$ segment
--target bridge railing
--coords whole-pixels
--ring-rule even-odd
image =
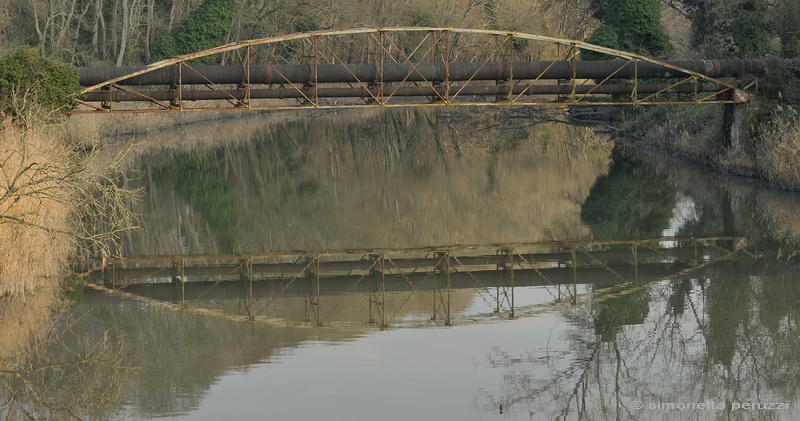
[[[80,69],[80,81],[86,88],[76,100],[82,106],[76,112],[117,112],[278,109],[301,108],[485,105],[586,105],[744,102],[748,93],[719,77],[764,73],[764,64],[757,60],[733,60],[659,61],[635,54],[576,41],[507,31],[417,27],[411,28],[366,28],[312,32],[238,42],[194,53],[182,55],[141,67],[93,67]],[[587,51],[603,54],[604,60],[581,60]]]

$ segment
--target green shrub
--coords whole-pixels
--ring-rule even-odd
[[[236,16],[236,3],[230,0],[204,0],[202,4],[188,15],[174,31],[166,34],[161,34],[155,37],[152,48],[152,56],[157,61],[172,57],[179,54],[185,54],[204,50],[218,46],[223,42],[225,37],[231,30],[233,21]],[[211,56],[193,60],[194,64],[212,64],[216,57]]]
[[[660,4],[658,0],[593,0],[591,4],[594,14],[603,24],[589,37],[588,42],[608,47],[647,55],[657,58],[665,58],[671,53],[671,45],[668,37],[660,22]],[[584,52],[583,59],[597,59],[597,53]],[[604,58],[602,54],[599,58]]]
[[[0,112],[15,117],[31,111],[58,112],[68,110],[75,106],[73,99],[81,89],[78,80],[78,71],[70,65],[41,58],[35,48],[28,46],[22,46],[12,55],[5,59],[0,61]]]

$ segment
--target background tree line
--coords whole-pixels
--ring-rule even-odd
[[[481,28],[500,28],[583,39],[594,24],[586,0],[571,2],[544,0],[529,2],[522,0],[409,0],[398,2],[379,0],[356,1],[288,0],[1,0],[0,5],[0,56],[8,56],[21,45],[35,46],[42,56],[80,66],[104,64],[133,65],[151,62],[180,53],[196,51],[234,40],[244,40],[326,28],[341,28],[385,25],[428,25]]]
[[[662,8],[666,5],[686,19],[690,27],[690,48],[698,56],[686,58],[756,58],[771,54],[787,58],[800,57],[800,26],[796,23],[800,15],[800,0],[589,0],[592,13],[601,23],[588,38],[591,42],[629,51],[635,51],[658,58],[670,58],[672,50],[669,37],[660,18]]]
[[[506,0],[406,0],[398,3],[381,0],[354,1],[290,0],[1,0],[0,5],[0,56],[8,56],[21,45],[35,46],[42,56],[81,66],[103,64],[143,64],[179,54],[208,48],[228,41],[258,38],[316,29],[390,25],[441,26],[505,29],[579,39],[617,48],[639,52],[660,58],[669,58],[673,51],[669,33],[663,22],[662,12],[669,7],[685,19],[679,24],[691,27],[690,51],[698,57],[730,58],[759,57],[769,54],[785,57],[797,57],[800,53],[800,32],[796,20],[800,15],[800,0],[579,0],[574,2]]]

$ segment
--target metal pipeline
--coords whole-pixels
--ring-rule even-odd
[[[350,98],[379,98],[380,90],[376,87],[343,87],[325,88],[306,87],[301,89],[288,88],[217,90],[172,90],[133,92],[113,90],[102,92],[90,92],[85,94],[85,100],[90,102],[147,101],[151,98],[159,101],[198,100],[238,100],[243,101],[247,98],[259,99]],[[509,93],[509,85],[480,85],[450,86],[449,90],[443,86],[405,86],[393,88],[384,88],[383,95],[399,97],[436,97],[470,96],[474,95],[485,96],[530,95],[570,95],[573,91],[573,85],[514,85]],[[642,94],[661,93],[680,93],[713,92],[722,89],[719,85],[712,83],[698,83],[673,86],[665,84],[642,84],[635,87],[636,91]],[[635,86],[628,84],[606,84],[602,85],[578,85],[574,87],[576,95],[592,95],[631,94]]]
[[[251,65],[248,70],[245,66],[223,65],[184,66],[173,65],[116,82],[120,85],[173,85],[212,84],[222,85],[243,84],[322,83],[436,82],[445,81],[532,79],[604,79],[608,77],[619,78],[668,78],[685,77],[689,75],[675,69],[646,61],[609,61],[523,61],[510,64],[505,62],[488,62],[422,63],[418,64],[402,63],[366,64],[329,64]],[[766,59],[748,60],[679,60],[665,61],[668,65],[689,70],[714,78],[730,76],[737,77],[745,74],[760,76],[766,73]],[[147,69],[143,66],[117,67],[79,67],[79,83],[85,87],[97,85],[109,80]]]

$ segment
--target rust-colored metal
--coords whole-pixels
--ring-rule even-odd
[[[361,87],[319,88],[312,87],[303,89],[287,88],[237,90],[233,91],[205,90],[183,91],[183,99],[190,101],[236,99],[244,103],[246,99],[310,99],[314,97],[321,99],[342,98],[361,98],[378,100],[382,98],[380,87]],[[463,96],[488,96],[507,97],[514,94],[514,102],[520,102],[523,95],[566,95],[572,93],[572,86],[562,85],[538,85],[534,86],[518,85],[513,86],[503,85],[476,85],[472,86],[452,87],[448,90],[443,87],[425,87],[419,86],[397,87],[384,98],[388,100],[397,97],[431,97],[442,100],[448,96],[453,96],[457,93]],[[166,101],[177,100],[178,91],[145,91],[131,92],[123,90],[114,92],[110,94],[95,92],[88,93],[85,100],[91,102],[109,99],[114,102],[123,102],[140,101],[143,96],[156,101]],[[711,92],[715,95],[723,89],[718,85],[711,83],[692,85],[682,84],[658,84],[638,85],[637,93],[654,95],[665,93],[692,95],[698,92]],[[602,95],[632,95],[632,85],[577,85],[575,92],[578,101],[591,94]]]
[[[420,291],[431,291],[433,318],[446,325],[463,321],[451,310],[451,291],[465,288],[489,291],[489,286],[498,289],[494,314],[500,314],[502,303],[508,303],[507,316],[513,318],[530,314],[530,304],[519,307],[515,299],[515,288],[527,286],[558,287],[558,303],[569,306],[578,304],[577,284],[617,283],[627,291],[640,289],[664,280],[684,275],[732,257],[741,250],[739,237],[680,238],[665,237],[631,240],[556,242],[532,242],[474,245],[448,245],[417,248],[272,252],[241,255],[223,255],[144,256],[81,263],[83,275],[94,289],[94,282],[102,282],[114,290],[140,291],[180,280],[181,309],[193,309],[202,297],[228,297],[235,288],[235,297],[241,297],[244,280],[244,311],[240,311],[241,320],[258,321],[256,282],[275,285],[268,296],[305,297],[304,323],[309,326],[328,325],[339,304],[327,298],[332,295],[366,294],[369,300],[368,321],[384,329],[397,315],[387,313],[387,291],[415,294]],[[586,304],[599,298],[592,294],[581,299]],[[369,279],[377,279],[377,285],[361,288]],[[624,261],[629,259],[633,249],[633,270]],[[169,299],[174,299],[174,287],[169,286]],[[669,261],[674,263],[668,267],[656,262]],[[566,288],[567,296],[561,297],[562,287]],[[639,264],[640,259],[647,259],[650,263]],[[617,289],[612,295],[624,293]]]
[[[716,78],[745,74],[762,75],[766,68],[763,60],[707,60],[659,61],[628,52],[606,48],[578,41],[507,31],[427,27],[393,27],[319,31],[237,42],[194,53],[181,55],[143,67],[81,68],[81,83],[86,87],[76,102],[81,105],[74,113],[119,112],[151,112],[325,108],[491,105],[584,105],[734,103],[748,101],[750,94],[730,83]],[[566,47],[566,54],[551,60],[517,61],[517,39]],[[224,66],[194,65],[191,60],[242,49],[241,64]],[[287,63],[284,56],[257,50],[268,46],[277,51],[302,51],[303,63]],[[341,45],[363,45],[363,37],[367,39],[366,54],[358,63]],[[465,37],[475,37],[470,61],[453,61],[453,57],[461,57]],[[580,61],[580,52],[586,50],[607,54],[614,60]],[[641,82],[645,79],[666,78],[665,83]],[[402,44],[400,37],[408,37],[412,43]]]

